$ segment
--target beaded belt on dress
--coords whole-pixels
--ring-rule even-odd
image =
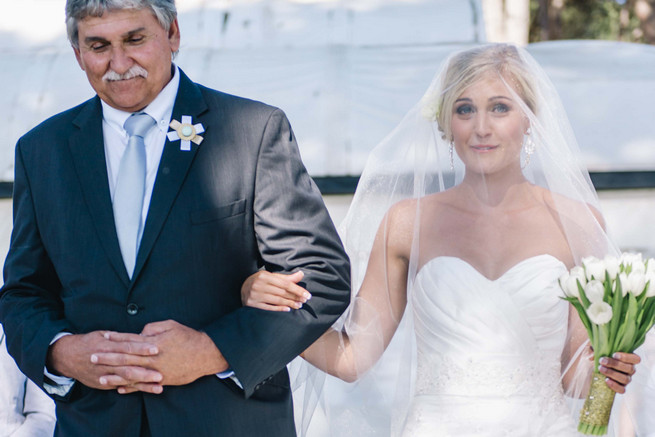
[[[460,359],[456,360],[448,356],[433,354],[427,356],[419,352],[417,370],[416,394],[421,395],[491,396],[510,396],[523,394],[533,397],[549,397],[561,394],[560,371],[561,367],[559,361],[536,356],[528,360],[524,357],[513,357],[504,356],[500,359],[492,356],[479,356]]]

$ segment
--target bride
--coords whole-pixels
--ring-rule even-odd
[[[345,317],[301,355],[315,367],[346,381],[357,381],[367,400],[389,399],[387,413],[368,420],[372,435],[435,436],[576,436],[576,422],[565,402],[565,394],[574,399],[584,397],[590,365],[586,333],[575,312],[561,297],[557,278],[586,257],[617,253],[605,233],[597,199],[587,173],[578,161],[578,148],[557,94],[543,71],[523,49],[500,43],[463,51],[450,57],[425,94],[394,131],[372,152],[341,231],[353,265],[353,290],[358,290]],[[305,310],[311,317],[311,303],[301,285],[302,271],[290,275],[261,271],[246,280],[241,293],[246,305],[268,310]],[[624,353],[601,359],[608,386],[623,394],[640,357]],[[328,418],[328,422],[344,420],[344,425],[333,435],[361,434],[354,422],[368,419],[363,411]]]

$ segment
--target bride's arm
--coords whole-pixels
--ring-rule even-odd
[[[413,222],[397,207],[393,207],[386,216],[376,234],[363,282],[350,308],[344,328],[339,331],[330,329],[313,344],[301,354],[304,359],[325,372],[347,381],[354,381],[376,363],[390,342],[403,314],[406,304],[406,290],[409,254],[412,239],[411,226]],[[247,305],[270,310],[286,310],[299,307],[306,299],[306,291],[296,283],[302,279],[302,274],[298,272],[292,275],[275,274],[261,271],[248,278],[242,287],[242,301]]]
[[[567,340],[562,355],[562,369],[563,373],[562,382],[565,393],[574,398],[581,398],[585,396],[589,388],[591,370],[594,363],[589,359],[594,355],[587,341],[588,337],[587,333],[572,305],[569,305],[568,318],[568,327]]]
[[[585,346],[588,335],[574,308],[570,304],[568,326],[569,326],[568,341],[562,356],[562,368],[565,372],[562,381],[566,393],[574,397],[585,397],[589,389],[590,377],[593,366],[593,352],[588,344]],[[617,393],[624,393],[626,387],[630,382],[636,370],[635,365],[642,361],[637,354],[620,352],[611,357],[603,357],[600,362],[599,371],[606,376],[606,384]]]

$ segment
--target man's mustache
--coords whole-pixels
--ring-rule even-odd
[[[133,65],[127,72],[120,74],[110,69],[102,78],[103,81],[115,81],[126,80],[131,79],[135,77],[139,77],[148,78],[148,72],[142,67],[138,65]]]

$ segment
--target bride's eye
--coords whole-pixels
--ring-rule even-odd
[[[473,113],[474,112],[474,108],[469,104],[462,104],[464,105],[457,106],[455,109],[456,114],[461,115],[469,115]]]
[[[511,108],[510,107],[509,105],[502,103],[498,103],[494,105],[492,109],[492,112],[500,113],[504,113],[509,112]]]

